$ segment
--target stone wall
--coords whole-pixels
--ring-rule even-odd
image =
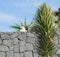
[[[0,57],[42,57],[42,56],[37,54],[36,52],[35,45],[35,40],[36,38],[34,34],[30,33],[25,33],[11,32],[0,32]],[[60,53],[59,49],[57,52],[57,55],[53,55],[52,57],[60,57],[59,55]],[[57,46],[60,47],[59,43]],[[59,41],[55,42],[58,43],[58,42]]]

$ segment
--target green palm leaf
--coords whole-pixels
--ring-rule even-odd
[[[21,28],[20,25],[17,24],[9,27],[16,29],[18,31],[20,31]]]
[[[20,31],[22,25],[23,26],[24,26],[27,31],[29,26],[27,23],[25,18],[25,20],[24,23],[20,22],[20,24],[16,24],[11,26],[10,27],[18,31]]]

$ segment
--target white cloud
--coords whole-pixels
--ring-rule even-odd
[[[0,13],[0,23],[6,23],[10,24],[18,21],[19,20],[15,17],[11,15],[4,13]]]
[[[15,17],[11,15],[4,13],[0,13],[0,31],[15,31],[13,30],[8,26],[14,25],[13,24],[18,22],[19,20]]]
[[[16,24],[16,23],[19,24],[19,22],[20,22],[24,20],[22,19],[16,19],[18,18],[11,15],[4,13],[0,13],[0,32],[5,32],[10,31],[8,32],[12,31],[16,31],[14,29],[10,28],[10,26]],[[20,20],[21,20],[21,21],[20,21]]]

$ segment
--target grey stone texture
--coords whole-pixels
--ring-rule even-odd
[[[23,57],[25,55],[22,53],[14,53],[14,57]]]
[[[2,44],[2,40],[0,38],[0,44]]]
[[[0,57],[5,57],[5,52],[0,52]]]
[[[32,54],[35,56],[33,57],[38,57],[38,54],[36,53]]]
[[[35,47],[36,36],[33,34],[29,32],[25,33],[15,32],[0,32],[0,57],[42,57],[42,56],[37,54]],[[60,33],[58,33],[58,36],[56,38],[56,42],[58,49],[55,55],[52,55],[52,57],[59,57],[60,55],[60,39],[59,41],[60,37]],[[58,30],[57,32],[59,32]]]
[[[27,51],[29,52],[24,52],[25,56],[26,57],[34,57],[32,55],[32,51]]]
[[[13,57],[13,51],[8,51],[7,53],[7,57]]]
[[[0,51],[9,51],[9,50],[8,46],[0,45]]]
[[[5,34],[1,35],[1,39],[10,39],[10,35],[8,35],[4,33]]]
[[[21,40],[26,40],[26,37],[27,33],[19,33],[18,39]]]
[[[18,52],[19,54],[19,45],[14,45],[14,52]]]
[[[26,45],[25,41],[20,41],[20,52],[24,52],[26,50],[26,46],[25,43]]]
[[[13,44],[17,45],[19,42],[18,38],[13,38]]]
[[[3,44],[7,46],[12,46],[13,42],[13,40],[3,40]]]

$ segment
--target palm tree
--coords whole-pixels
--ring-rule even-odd
[[[26,30],[28,30],[29,25],[27,23],[25,18],[24,23],[20,22],[20,24],[16,24],[9,27],[16,29],[18,31],[20,31],[22,26],[25,27]]]
[[[56,29],[55,19],[52,11],[50,7],[45,3],[42,5],[40,5],[42,6],[38,8],[37,13],[35,17],[35,23],[32,29],[33,32],[35,32],[37,38],[36,45],[37,52],[40,56],[41,55],[45,57],[49,57],[55,52],[56,48],[55,42],[55,38],[54,38],[56,34],[56,31],[57,27]]]

